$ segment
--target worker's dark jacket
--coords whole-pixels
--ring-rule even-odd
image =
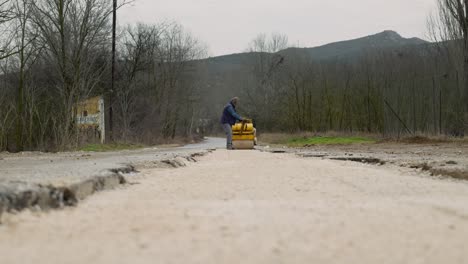
[[[241,116],[238,114],[237,113],[235,107],[232,103],[230,103],[226,105],[223,111],[223,114],[221,119],[221,123],[224,124],[230,124],[231,126],[235,124],[238,120],[242,120]]]

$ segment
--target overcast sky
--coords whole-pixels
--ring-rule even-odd
[[[137,0],[130,6],[126,6],[119,11],[120,24],[137,22],[154,23],[166,20],[175,21],[180,23],[195,36],[206,43],[212,56],[241,52],[245,50],[249,42],[260,33],[270,33],[274,32],[286,34],[295,46],[312,47],[336,41],[350,39],[369,35],[390,29],[398,32],[405,37],[415,37],[426,38],[426,18],[435,7],[435,0]]]

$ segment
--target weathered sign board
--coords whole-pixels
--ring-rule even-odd
[[[75,121],[77,126],[80,131],[88,131],[93,130],[99,132],[99,136],[101,140],[101,143],[105,143],[105,114],[104,101],[103,97],[99,96],[82,101],[77,104]]]

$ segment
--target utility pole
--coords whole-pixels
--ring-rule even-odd
[[[115,77],[116,57],[116,33],[117,11],[117,0],[113,0],[113,14],[112,35],[112,64],[111,68],[112,73],[111,80],[111,88],[109,96],[109,132],[110,140],[112,141],[114,137],[113,136],[113,101],[115,81]]]

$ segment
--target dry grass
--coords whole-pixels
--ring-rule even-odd
[[[151,144],[147,144],[128,142],[116,142],[105,144],[87,144],[80,147],[76,150],[82,151],[97,152],[106,152],[126,150],[134,150],[143,148],[151,146],[156,146],[160,148],[179,147],[188,144],[197,143],[202,141],[202,138],[195,138],[177,137],[173,139],[167,139],[159,138],[152,140]]]
[[[442,176],[456,179],[463,180],[468,180],[468,170],[463,170],[459,169],[457,170],[437,169],[431,169],[430,171],[432,175],[437,176]]]
[[[430,144],[451,143],[468,144],[468,138],[457,138],[445,136],[426,136],[418,135],[416,136],[411,136],[399,138],[389,138],[379,141],[382,143],[394,143],[415,144]]]
[[[301,138],[292,138],[286,142],[287,145],[293,147],[307,147],[319,145],[340,145],[363,144],[372,144],[376,143],[376,140],[370,138],[360,137],[331,137],[315,136],[317,137]]]
[[[144,147],[144,145],[137,144],[119,143],[113,143],[109,144],[90,144],[86,145],[79,149],[80,151],[91,152],[108,152],[126,150],[133,150],[140,149]]]

